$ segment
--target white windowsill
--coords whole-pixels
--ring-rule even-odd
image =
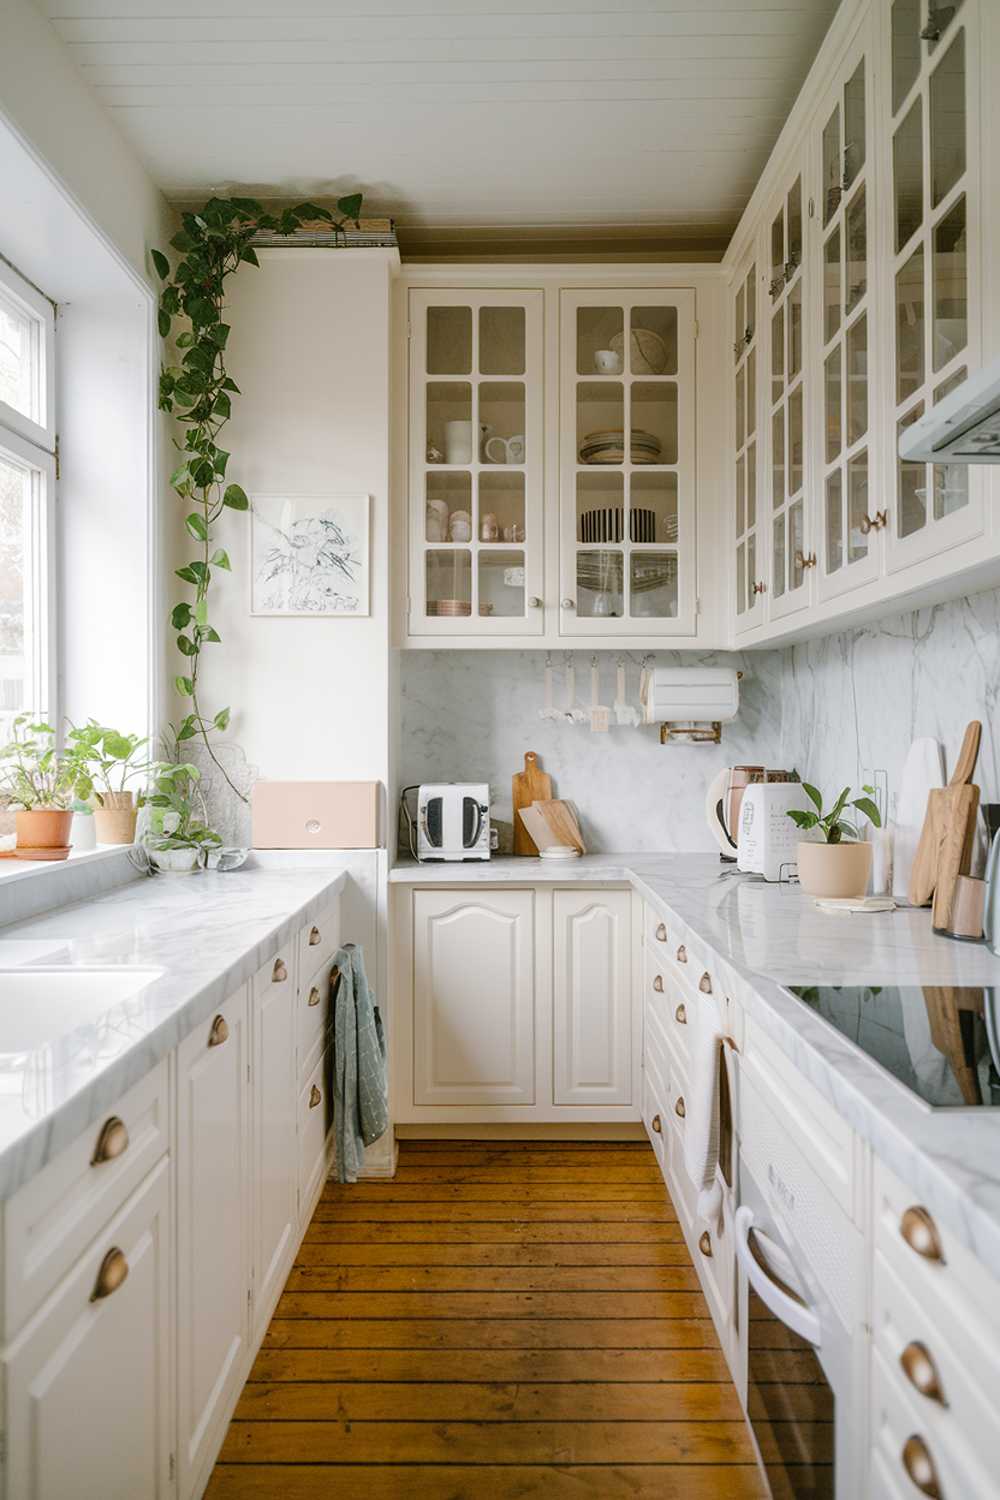
[[[120,855],[126,846],[116,845],[104,845],[92,850],[76,852],[71,851],[67,859],[60,861],[19,860],[15,858],[0,858],[0,887],[20,880],[38,878],[46,875],[57,880],[61,872],[79,868],[84,865],[103,862]]]

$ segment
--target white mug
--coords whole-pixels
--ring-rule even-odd
[[[447,464],[463,465],[470,464],[473,458],[472,433],[472,421],[462,419],[449,421],[445,425],[445,454]]]
[[[621,372],[622,364],[621,355],[615,351],[610,349],[595,351],[594,362],[596,371],[603,374],[617,374]]]
[[[485,443],[485,453],[488,461],[499,464],[516,463],[524,463],[525,453],[525,441],[523,435],[516,435],[507,440],[499,437],[491,437]]]

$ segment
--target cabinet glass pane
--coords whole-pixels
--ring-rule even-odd
[[[843,564],[843,522],[842,477],[839,467],[828,475],[825,487],[826,547],[826,570],[828,574],[837,573]]]
[[[491,464],[523,464],[526,459],[525,434],[525,385],[512,381],[501,383],[481,383],[479,387],[479,418],[482,461]]]
[[[934,307],[933,369],[937,371],[966,346],[968,333],[967,322],[967,269],[966,202],[963,194],[934,231],[934,259],[933,263]]]
[[[629,373],[636,376],[676,375],[678,368],[678,340],[677,309],[671,306],[633,307],[630,317]]]
[[[780,406],[773,414],[772,421],[772,504],[775,509],[781,507],[785,499],[785,436],[784,407]]]
[[[799,278],[788,297],[789,338],[788,373],[789,380],[795,379],[802,367],[802,283]]]
[[[577,552],[577,615],[586,618],[620,618],[624,612],[624,579],[623,556],[620,551],[595,550]]]
[[[923,383],[925,366],[924,346],[924,254],[922,247],[917,249],[899,271],[896,278],[896,401],[901,402],[918,390]]]
[[[841,174],[840,121],[839,105],[834,110],[823,131],[822,138],[823,202],[823,226],[827,225],[839,205],[842,194]]]
[[[588,544],[624,541],[624,475],[620,472],[594,473],[578,473],[576,483],[577,541]]]
[[[936,23],[932,30],[929,26],[926,43],[928,56],[933,56],[937,49],[941,40],[947,38],[951,22],[960,11],[964,0],[951,0],[951,3],[944,4],[942,0],[928,0],[928,18],[929,22],[933,19]]]
[[[965,30],[961,29],[935,69],[930,82],[930,131],[932,206],[938,206],[964,173],[966,164],[965,49]]]
[[[624,312],[620,306],[580,307],[577,311],[577,371],[582,375],[597,373],[620,373],[624,367]]]
[[[756,266],[751,266],[746,279],[745,304],[746,308],[746,332],[752,339],[756,331]]]
[[[862,529],[868,514],[868,457],[866,451],[862,451],[848,462],[848,562],[853,563],[868,555],[868,533]]]
[[[863,185],[849,204],[846,213],[846,266],[845,311],[848,315],[860,302],[867,290],[867,238],[866,191]]]
[[[756,427],[756,349],[751,349],[747,357],[745,368],[746,372],[746,431],[748,436],[752,436]]]
[[[803,502],[799,499],[790,508],[788,514],[788,537],[790,576],[789,590],[794,590],[801,586],[804,580],[803,525]]]
[[[803,219],[801,179],[797,179],[788,195],[787,204],[788,259],[794,267],[800,265],[802,260],[802,227]]]
[[[745,544],[741,541],[737,548],[736,562],[737,602],[737,614],[742,615],[746,610],[747,593],[746,572],[746,557]]]
[[[445,463],[463,465],[478,461],[479,455],[473,437],[472,408],[472,386],[467,383],[445,383],[431,382],[426,386],[428,463]]]
[[[676,544],[679,539],[678,478],[676,473],[632,473],[630,481],[630,540],[634,543],[662,543]]]
[[[921,27],[920,0],[894,0],[891,11],[892,83],[892,108],[894,114],[898,111],[919,73],[921,53],[920,31]]]
[[[756,487],[757,479],[756,448],[754,443],[747,448],[747,471],[746,475],[747,493],[747,528],[754,527],[756,520]]]
[[[868,430],[868,356],[867,319],[863,315],[848,330],[846,355],[848,396],[847,409],[847,444],[853,446]]]
[[[735,395],[736,403],[736,448],[742,448],[746,435],[746,425],[745,420],[746,398],[744,370],[740,369],[737,374]]]
[[[486,375],[521,375],[525,373],[525,311],[523,307],[485,306],[479,310],[479,373]]]
[[[923,463],[898,459],[898,477],[899,513],[898,534],[902,538],[915,534],[923,528],[926,522],[927,466]],[[919,402],[897,423],[897,454],[899,439],[908,427],[924,415],[924,404]]]
[[[771,236],[771,283],[780,282],[783,274],[785,259],[784,213],[780,212],[772,223]],[[772,298],[780,293],[780,286],[775,289],[772,285]]]
[[[472,525],[472,480],[469,472],[435,472],[431,470],[426,477],[425,540],[433,544],[452,540],[451,531],[463,529],[463,522],[469,527],[468,535],[459,535],[456,540],[470,540]]]
[[[630,614],[636,618],[674,618],[678,611],[678,563],[675,553],[632,552],[630,559]]]
[[[772,378],[772,401],[779,399],[784,387],[784,309],[782,305],[775,313],[772,318],[772,354],[771,358]]]
[[[843,185],[845,192],[852,186],[865,163],[866,152],[865,62],[862,58],[845,87],[844,106],[844,156]]]
[[[655,383],[634,383],[631,388],[632,463],[656,463],[675,464],[678,459],[678,387],[672,380]]]
[[[734,329],[734,357],[737,362],[742,356],[744,345],[744,339],[746,327],[745,310],[745,290],[742,281],[737,292],[735,304]]]
[[[525,615],[525,557],[522,551],[490,551],[480,551],[478,558],[479,576],[478,610],[480,617],[514,618]]]
[[[934,489],[934,520],[940,520],[964,508],[969,502],[969,469],[961,465],[945,465],[933,467]]]
[[[745,457],[740,454],[736,464],[736,535],[742,535],[746,528],[745,497]]]
[[[456,548],[448,550],[429,550],[426,555],[426,586],[427,612],[429,616],[450,617],[466,617],[471,615],[472,556],[469,550]]]
[[[842,351],[839,343],[825,361],[824,374],[824,396],[826,443],[826,461],[830,463],[836,459],[841,450],[842,442],[842,386],[841,371]]]
[[[477,535],[482,543],[520,543],[526,541],[525,477],[522,471],[497,472],[487,468],[479,473],[479,498]]]
[[[785,516],[783,512],[774,517],[772,531],[772,592],[775,598],[781,598],[785,592],[785,570],[786,566],[785,551]]]
[[[427,308],[427,374],[466,375],[472,371],[472,311],[470,307],[443,306]]]
[[[840,325],[841,291],[841,240],[839,226],[831,234],[824,245],[824,342],[828,342],[836,333]]]
[[[801,382],[790,395],[788,403],[788,452],[789,474],[788,492],[790,497],[798,493],[802,489],[804,470],[803,407],[803,390]]]
[[[620,464],[624,458],[624,387],[616,382],[595,383],[580,382],[577,386],[577,437],[580,462],[595,465]]]
[[[757,575],[756,532],[751,532],[747,538],[747,567],[748,589],[748,605],[752,606],[756,597],[758,580]]]
[[[895,133],[893,144],[893,152],[896,252],[900,252],[923,221],[923,167],[922,100],[918,97]]]

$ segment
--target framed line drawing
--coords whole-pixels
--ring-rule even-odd
[[[369,494],[277,495],[255,495],[251,500],[250,614],[264,616],[362,617],[370,614],[370,498]]]

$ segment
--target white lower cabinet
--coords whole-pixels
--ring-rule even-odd
[[[298,1188],[296,1165],[296,988],[291,955],[277,957],[254,978],[252,1003],[254,1143],[254,1205],[253,1304],[255,1332],[263,1333],[281,1287],[297,1224]]]
[[[554,1103],[558,1105],[628,1105],[632,1099],[631,942],[631,899],[629,891],[595,892],[559,889],[553,896],[553,1020]]]

